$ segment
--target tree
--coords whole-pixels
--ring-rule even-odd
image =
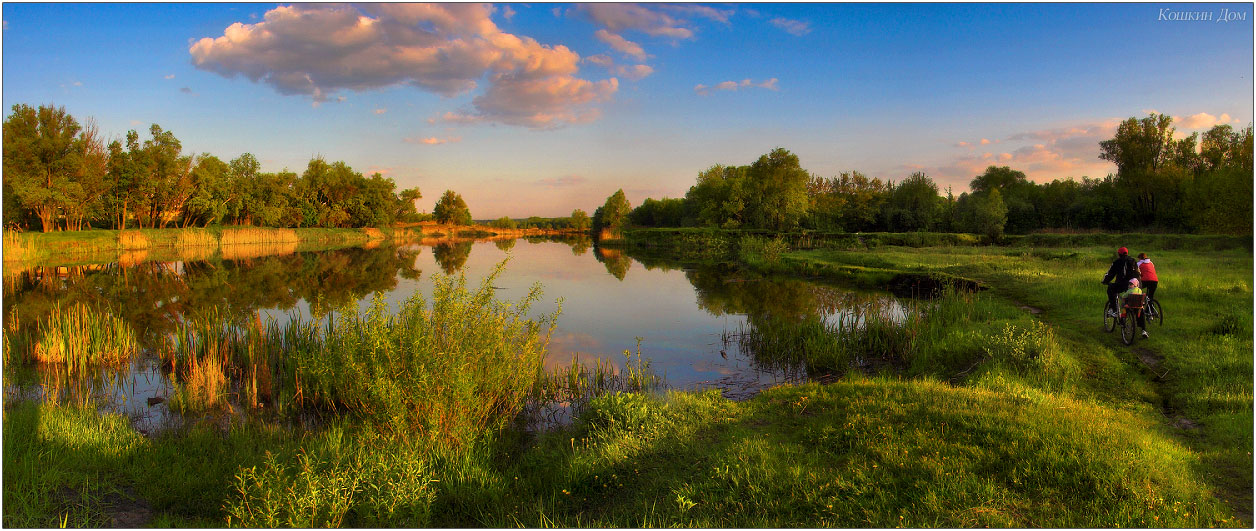
[[[460,195],[455,193],[451,190],[447,190],[436,204],[433,211],[437,222],[442,224],[469,225],[472,223],[472,218],[467,205]]]
[[[1004,227],[1007,221],[1008,210],[1005,206],[998,188],[992,188],[988,192],[975,194],[973,214],[973,231],[996,241],[1002,238]]]
[[[618,189],[615,193],[608,197],[605,203],[595,214],[593,221],[593,230],[599,233],[604,230],[617,230],[623,227],[628,220],[628,216],[631,211],[631,207],[622,189]]]
[[[572,229],[573,228],[579,231],[587,231],[591,225],[589,216],[581,209],[574,209],[570,217]]]
[[[807,185],[810,175],[801,167],[798,157],[785,149],[777,148],[768,154],[762,156],[752,164],[746,174],[746,221],[750,226],[778,231],[795,229],[808,208]]]
[[[495,220],[489,224],[494,228],[509,229],[515,229],[516,225],[515,221],[511,218],[507,216],[503,216]]]
[[[941,198],[938,194],[938,188],[931,178],[922,172],[915,172],[897,186],[892,188],[885,212],[886,223],[888,230],[905,231],[931,230],[937,222]]]
[[[694,186],[690,187],[685,196],[686,219],[692,219],[695,225],[714,226],[728,228],[736,228],[742,225],[745,207],[744,188],[743,182],[747,167],[732,167],[717,164],[700,173]]]
[[[394,218],[396,221],[411,222],[418,221],[417,200],[423,198],[418,186],[400,191],[397,196],[397,205]]]
[[[231,202],[239,192],[231,186],[230,174],[231,170],[229,165],[216,157],[208,154],[202,154],[196,158],[196,162],[191,173],[191,182],[193,190],[185,205],[184,220],[185,227],[198,223],[202,226],[220,222],[226,217]]]
[[[21,207],[34,213],[41,223],[43,232],[54,231],[57,216],[69,203],[73,194],[72,187],[78,186],[75,177],[80,171],[83,160],[83,141],[77,136],[80,130],[78,122],[61,107],[40,106],[37,110],[22,104],[13,105],[11,116],[3,122],[3,170],[5,183]]]

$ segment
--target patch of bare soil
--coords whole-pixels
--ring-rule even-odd
[[[106,497],[104,501],[106,508],[106,513],[110,519],[109,526],[113,528],[137,528],[146,527],[153,518],[152,507],[134,492],[131,487],[124,487],[121,492]]]

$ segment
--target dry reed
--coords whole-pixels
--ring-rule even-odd
[[[3,261],[7,262],[12,261],[20,261],[33,256],[35,249],[32,238],[28,235],[11,231],[5,231],[3,239]]]
[[[142,249],[138,250],[119,253],[117,260],[118,265],[125,268],[138,265],[147,261],[149,253],[147,249]]]
[[[291,229],[259,228],[246,228],[242,229],[229,229],[222,232],[220,243],[224,249],[229,246],[281,243],[298,243],[300,239],[295,231]]]
[[[119,249],[126,250],[134,250],[147,249],[151,247],[151,243],[147,237],[142,233],[138,231],[128,230],[123,230],[118,233],[118,241],[117,245]]]
[[[237,260],[279,255],[287,255],[294,254],[297,250],[298,246],[297,242],[266,242],[262,243],[223,245],[221,249],[223,259],[230,260]]]

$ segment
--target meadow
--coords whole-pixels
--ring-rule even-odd
[[[1129,348],[1101,330],[1102,278],[1115,245],[983,245],[903,235],[805,245],[757,235],[713,238],[688,234],[689,261],[724,256],[747,274],[802,276],[817,282],[885,287],[898,277],[942,279],[938,295],[908,302],[902,318],[867,310],[853,322],[754,316],[736,339],[763,364],[801,365],[827,382],[779,386],[740,403],[708,392],[655,392],[647,361],[639,358],[625,371],[574,366],[547,373],[539,366],[556,313],[537,320],[527,314],[541,287],[517,301],[497,301],[490,277],[475,287],[462,278],[442,276],[432,300],[412,299],[396,311],[342,309],[325,322],[229,323],[208,314],[179,326],[163,359],[180,384],[174,407],[201,421],[151,437],[140,436],[122,416],[100,413],[90,401],[60,404],[6,401],[4,415],[4,522],[5,526],[483,527],[547,526],[826,527],[1246,527],[1252,523],[1252,271],[1250,247],[1203,251],[1142,239],[1161,273],[1166,320]],[[556,402],[574,404],[574,423],[539,433],[519,424],[524,412]],[[108,319],[85,319],[70,308],[52,329],[109,328]],[[131,343],[117,333],[65,351],[120,350]],[[958,280],[979,284],[978,292],[954,288]],[[6,358],[20,345],[6,335]]]

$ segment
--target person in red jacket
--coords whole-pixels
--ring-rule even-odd
[[[1139,253],[1137,264],[1141,278],[1141,282],[1148,299],[1153,299],[1158,282],[1154,265],[1148,257],[1146,253]]]

